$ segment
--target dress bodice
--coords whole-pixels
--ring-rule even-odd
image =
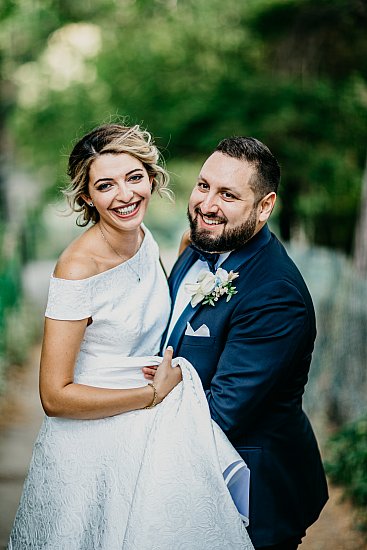
[[[68,280],[51,277],[48,301],[45,316],[56,320],[74,320],[90,318],[91,322],[86,329],[77,360],[74,378],[75,382],[101,387],[137,387],[147,383],[141,372],[142,365],[150,363],[146,356],[154,356],[159,350],[161,337],[168,320],[170,308],[170,299],[166,279],[159,261],[159,252],[158,247],[149,230],[144,227],[145,237],[139,250],[131,259],[95,276],[80,280]]]

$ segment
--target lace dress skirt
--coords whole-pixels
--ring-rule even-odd
[[[35,445],[32,461],[9,543],[9,550],[253,550],[245,527],[247,519],[249,473],[244,463],[218,426],[211,420],[206,398],[196,371],[185,359],[177,358],[183,370],[183,380],[160,405],[152,409],[135,411],[99,420],[74,420],[46,417]]]

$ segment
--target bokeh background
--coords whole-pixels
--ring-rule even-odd
[[[367,1],[363,0],[127,0],[0,0],[0,410],[7,410],[13,374],[29,361],[30,348],[39,342],[48,277],[59,253],[81,230],[75,226],[75,216],[68,216],[59,190],[66,182],[65,170],[68,155],[75,141],[98,124],[115,120],[141,124],[152,132],[171,173],[175,204],[155,196],[146,221],[159,242],[168,271],[172,265],[181,235],[186,226],[186,203],[202,162],[221,138],[232,135],[252,135],[266,143],[282,165],[282,180],[277,207],[271,219],[271,227],[288,249],[306,279],[315,302],[319,333],[304,404],[314,423],[331,480],[342,485],[356,508],[355,528],[366,526],[367,485],[367,188],[366,162],[367,124]]]

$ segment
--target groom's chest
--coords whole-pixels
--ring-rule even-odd
[[[221,354],[225,346],[232,321],[232,314],[238,298],[235,294],[228,303],[225,296],[220,297],[214,306],[207,304],[201,304],[193,308],[190,303],[190,295],[185,292],[184,284],[195,282],[197,275],[204,266],[196,264],[189,268],[185,274],[179,274],[180,283],[171,280],[171,292],[176,283],[175,294],[171,293],[174,305],[172,317],[173,324],[177,325],[175,334],[176,340],[174,347],[176,356],[183,356],[191,362],[198,372],[202,380],[204,388],[208,387],[216,369]],[[179,334],[176,333],[179,326]]]
[[[212,378],[216,370],[219,359],[226,344],[231,324],[231,315],[233,308],[223,298],[223,303],[217,302],[215,306],[205,305],[201,305],[190,315],[186,318],[180,340],[174,355],[184,357],[191,362],[199,374],[205,390],[209,386]]]

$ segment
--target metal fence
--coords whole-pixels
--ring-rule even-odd
[[[343,254],[323,248],[314,248],[302,249],[289,246],[288,251],[297,264],[309,287],[315,306],[318,332],[309,379],[305,395],[305,406],[312,416],[324,416],[326,423],[338,426],[361,417],[367,410],[367,280],[358,274],[350,261]]]

